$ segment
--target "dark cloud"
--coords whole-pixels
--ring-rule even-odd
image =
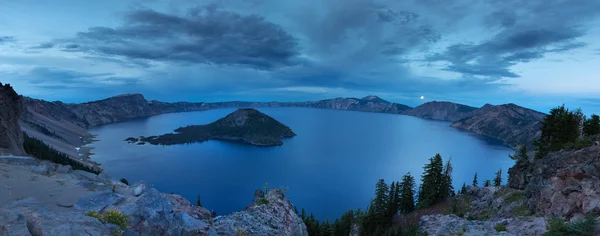
[[[85,79],[108,76],[114,76],[114,73],[87,73],[70,70],[59,69],[55,68],[37,67],[31,70],[22,79],[32,84],[57,83],[76,83]],[[83,83],[89,83],[89,80]]]
[[[16,38],[13,36],[0,36],[0,44],[7,43],[9,43],[16,42]]]
[[[75,51],[112,56],[123,56],[128,58],[153,60],[174,61],[223,65],[239,65],[265,70],[297,64],[296,58],[299,54],[297,40],[278,25],[269,22],[259,15],[244,15],[216,8],[214,5],[190,9],[187,15],[183,16],[167,14],[148,9],[133,11],[126,16],[124,24],[117,28],[101,27],[93,27],[84,32],[79,32],[76,38],[66,40],[62,48],[67,51]]]
[[[546,1],[523,1],[509,0],[490,2],[490,7],[495,10],[485,15],[484,22],[486,26],[498,28],[499,32],[487,40],[480,43],[457,43],[448,47],[443,52],[435,53],[427,58],[428,61],[444,61],[451,64],[444,69],[470,75],[500,77],[520,77],[515,72],[511,71],[511,67],[519,63],[523,63],[542,58],[549,53],[562,53],[586,46],[586,43],[577,40],[587,34],[587,30],[594,25],[589,24],[600,15],[600,1],[566,1],[562,0]]]
[[[32,49],[47,49],[52,48],[56,45],[54,43],[48,42],[47,43],[43,43],[37,46],[31,47],[29,48]]]
[[[427,59],[433,61],[446,61],[450,63],[446,70],[472,75],[500,77],[520,77],[509,69],[519,63],[528,62],[532,60],[542,58],[546,53],[553,52],[562,52],[582,47],[587,44],[573,41],[582,36],[583,32],[577,29],[542,29],[544,28],[513,32],[503,32],[496,35],[490,40],[480,44],[456,44],[447,48],[445,52],[435,54]]]

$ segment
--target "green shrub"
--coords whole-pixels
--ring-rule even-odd
[[[505,198],[505,202],[509,204],[515,202],[523,200],[525,200],[525,196],[523,192],[514,192],[510,194]]]
[[[596,228],[596,224],[595,220],[596,216],[592,214],[588,214],[584,219],[573,222],[568,223],[563,220],[559,218],[553,218],[548,221],[547,227],[548,231],[543,236],[559,236],[563,235],[584,236],[593,236],[595,232]]]
[[[494,227],[497,232],[507,231],[506,230],[506,225],[502,224],[496,224],[498,225],[494,225],[496,226]]]
[[[132,217],[128,215],[119,211],[118,209],[110,209],[105,212],[103,216],[106,222],[114,224],[119,226],[123,229],[127,228],[126,227],[127,220]]]
[[[89,216],[97,219],[102,222],[104,221],[102,215],[95,211],[88,211],[86,214],[86,216]]]
[[[269,203],[269,202],[266,198],[262,197],[264,198],[260,198],[257,202],[257,205],[264,205]]]
[[[98,219],[100,222],[105,223],[109,223],[117,225],[121,227],[121,229],[126,229],[127,224],[126,226],[127,220],[132,217],[122,212],[121,212],[117,209],[109,209],[111,210],[107,210],[102,214],[101,214],[95,211],[88,211],[85,215]]]

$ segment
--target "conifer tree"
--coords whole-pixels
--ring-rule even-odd
[[[415,195],[415,181],[413,177],[412,177],[410,173],[408,173],[403,176],[401,185],[400,190],[401,188],[400,206],[399,206],[401,213],[405,214],[413,211],[415,206],[414,200],[415,198],[414,193]]]
[[[421,189],[419,193],[419,202],[418,204],[420,208],[424,208],[432,205],[445,198],[442,194],[442,189],[444,186],[445,178],[443,172],[444,170],[442,158],[438,153],[434,157],[430,158],[430,163],[425,165],[424,172],[422,176],[422,180]]]
[[[494,179],[494,186],[500,186],[502,181],[502,169],[499,169],[497,173],[496,171],[496,177]]]
[[[387,201],[388,203],[386,216],[391,220],[393,217],[397,212],[397,205],[396,207],[397,201],[396,197],[397,193],[395,181],[390,184],[390,188],[388,197]]]
[[[389,187],[382,178],[377,182],[376,187],[375,198],[371,202],[367,214],[364,218],[361,229],[361,232],[374,232],[383,229],[380,227],[387,226],[391,222],[387,216],[388,212]]]
[[[466,194],[467,190],[466,185],[464,182],[463,185],[460,191],[461,194]]]
[[[479,186],[478,185],[478,181],[477,174],[476,172],[473,179],[473,181],[472,185],[475,187]]]
[[[484,187],[489,187],[491,185],[491,181],[489,180],[485,180],[484,185]]]
[[[449,158],[444,167],[444,171],[440,192],[441,198],[444,199],[446,198],[454,195],[454,190],[452,182],[452,175],[453,167],[451,163],[451,158]]]
[[[200,201],[200,196],[198,193],[197,200],[197,205],[198,207],[202,207],[201,200]]]
[[[585,124],[584,125],[584,130],[585,135],[590,136],[600,134],[600,116],[593,114],[590,119],[586,120]]]

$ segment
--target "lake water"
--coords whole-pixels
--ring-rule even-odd
[[[515,163],[508,157],[512,150],[498,142],[451,128],[449,122],[434,121],[400,115],[304,108],[261,108],[260,110],[290,127],[298,136],[285,140],[283,146],[268,148],[214,141],[191,144],[168,146],[135,145],[122,141],[128,137],[159,135],[187,125],[208,123],[225,116],[235,109],[221,109],[197,112],[167,114],[93,128],[90,133],[96,134],[99,141],[90,145],[94,147],[92,159],[100,163],[107,173],[115,178],[126,178],[131,183],[142,179],[163,192],[180,194],[195,203],[196,196],[200,194],[203,206],[216,211],[220,215],[241,210],[251,202],[255,189],[262,189],[266,182],[272,187],[289,187],[287,194],[300,212],[301,207],[321,219],[334,219],[349,209],[366,208],[374,194],[376,180],[383,178],[388,182],[400,180],[409,171],[419,182],[423,167],[431,156],[440,153],[445,161],[451,156],[454,167],[453,178],[456,190],[464,183],[471,184],[474,173],[478,172],[480,185],[486,179],[493,179],[495,172],[501,167],[506,181],[506,170]]]

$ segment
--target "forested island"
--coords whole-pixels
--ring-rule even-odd
[[[193,125],[179,128],[173,131],[176,133],[169,133],[158,136],[140,137],[141,138],[130,137],[124,140],[130,143],[147,143],[155,145],[169,145],[189,143],[200,142],[211,140],[221,140],[249,144],[259,146],[279,146],[283,144],[282,140],[296,135],[289,127],[281,123],[269,116],[253,108],[240,108],[225,117],[206,125]]]

